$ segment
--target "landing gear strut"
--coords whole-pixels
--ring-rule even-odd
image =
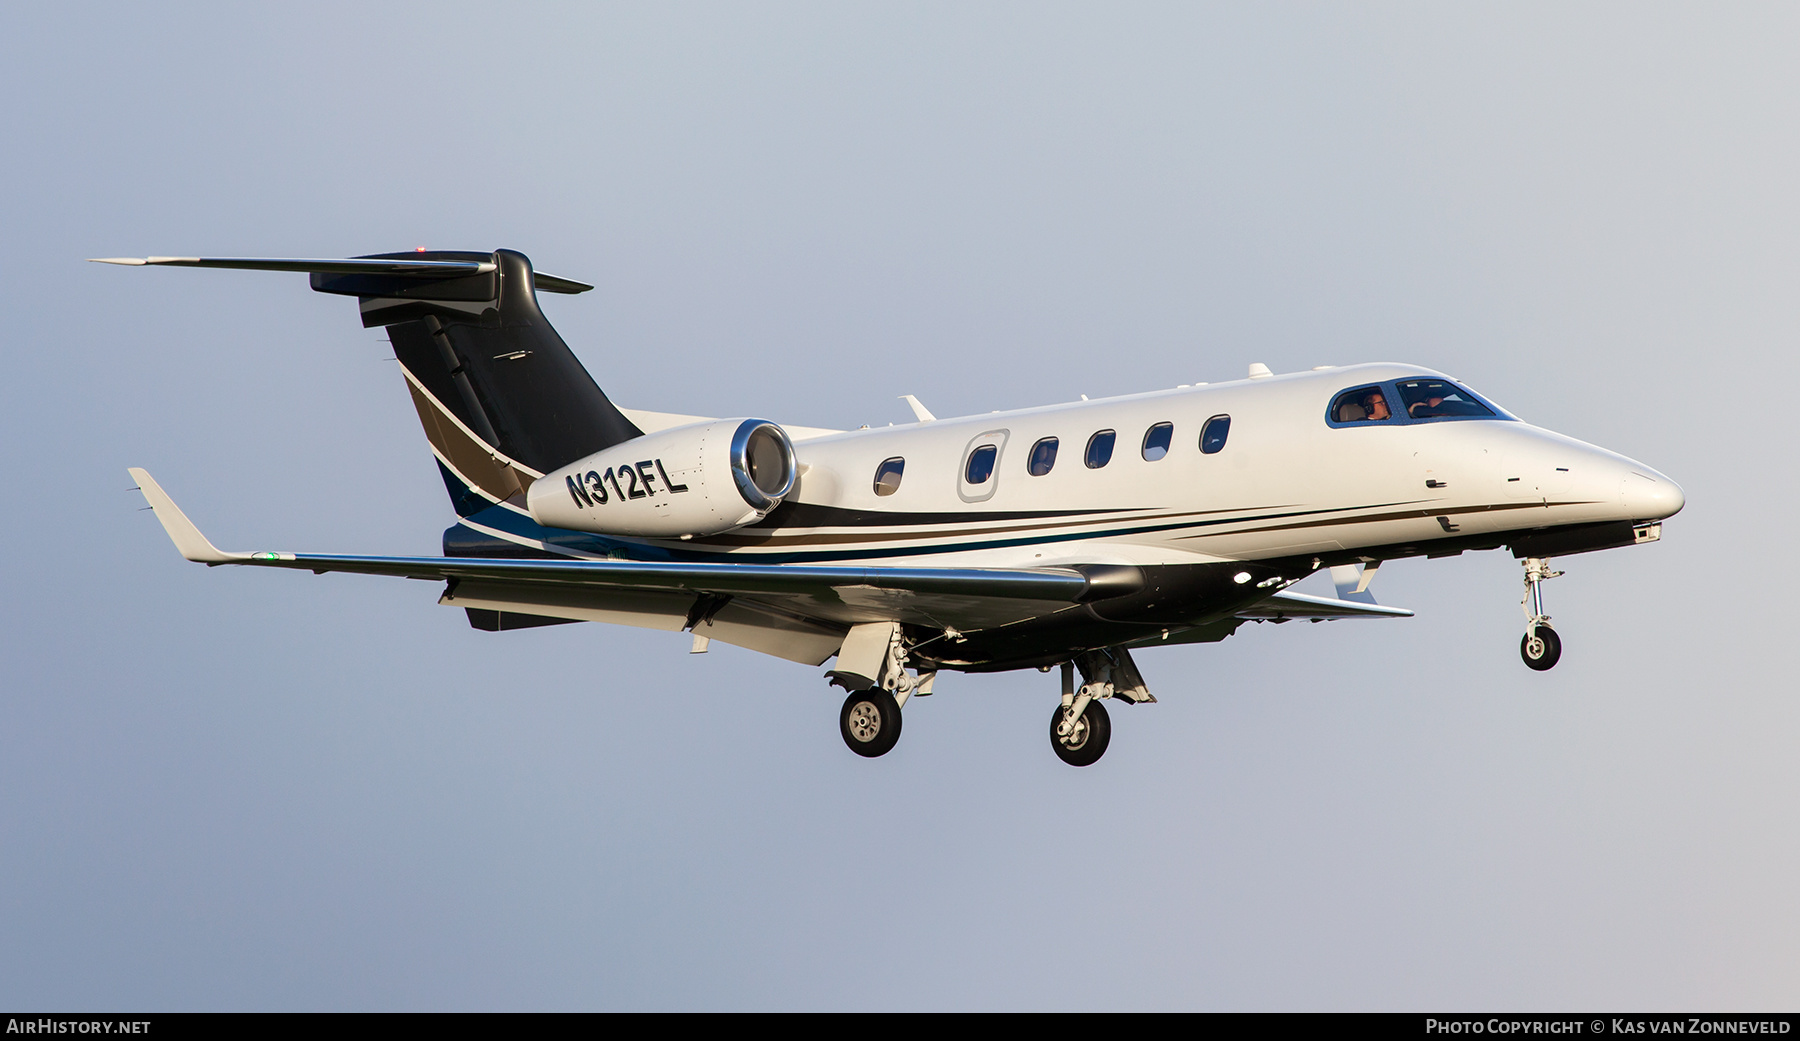
[[[1102,757],[1110,741],[1110,718],[1103,701],[1116,697],[1128,703],[1154,702],[1128,652],[1123,647],[1084,652],[1076,660],[1061,663],[1062,697],[1050,723],[1050,737],[1053,750],[1062,761],[1073,766],[1090,766]],[[1085,681],[1077,690],[1075,683],[1075,671],[1078,665]]]
[[[902,707],[910,697],[931,695],[936,671],[908,672],[908,647],[900,624],[892,622],[863,624],[853,628],[839,651],[838,666],[829,673],[833,683],[851,690],[840,711],[840,732],[847,746],[858,755],[871,758],[883,755],[893,748],[901,735]]]
[[[1549,616],[1544,613],[1541,583],[1550,579],[1561,576],[1564,572],[1551,570],[1548,558],[1529,557],[1524,559],[1526,594],[1521,604],[1527,618],[1526,630],[1520,644],[1521,657],[1528,667],[1537,671],[1545,671],[1554,667],[1560,659],[1561,643],[1559,636],[1551,626]]]

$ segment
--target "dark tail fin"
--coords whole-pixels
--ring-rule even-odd
[[[535,291],[580,292],[592,287],[551,276],[537,276],[523,253],[500,249],[494,253],[420,252],[375,255],[361,260],[465,262],[453,275],[314,271],[311,286],[319,292],[358,296],[365,327],[386,326],[458,515],[468,516],[503,500],[520,499],[533,479],[578,458],[642,434],[606,396],[539,310]]]

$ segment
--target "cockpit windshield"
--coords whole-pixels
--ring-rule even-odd
[[[1341,391],[1332,398],[1326,417],[1328,424],[1335,427],[1358,426],[1403,426],[1411,423],[1461,419],[1514,419],[1463,386],[1445,378],[1417,377],[1357,387]]]
[[[1415,420],[1422,420],[1457,417],[1496,417],[1496,412],[1465,389],[1449,381],[1438,379],[1399,380],[1397,385],[1406,417]]]

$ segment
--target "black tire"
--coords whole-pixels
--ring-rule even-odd
[[[840,713],[840,732],[847,746],[856,754],[867,757],[879,757],[892,749],[899,739],[902,726],[901,710],[892,695],[884,690],[873,689],[851,693],[846,699]]]
[[[1540,623],[1535,630],[1536,639],[1534,647],[1533,633],[1527,632],[1521,639],[1520,651],[1522,659],[1527,666],[1536,671],[1546,671],[1554,667],[1560,659],[1561,647],[1560,638],[1552,628]]]
[[[1053,750],[1063,762],[1076,767],[1091,765],[1099,760],[1107,749],[1110,739],[1110,718],[1103,704],[1096,700],[1088,704],[1071,742],[1059,736],[1058,729],[1062,721],[1064,708],[1059,704],[1053,714],[1049,731]]]

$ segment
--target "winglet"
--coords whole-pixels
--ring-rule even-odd
[[[132,467],[128,471],[178,550],[186,560],[210,564],[233,563],[251,560],[252,554],[220,551],[207,539],[144,469]]]

